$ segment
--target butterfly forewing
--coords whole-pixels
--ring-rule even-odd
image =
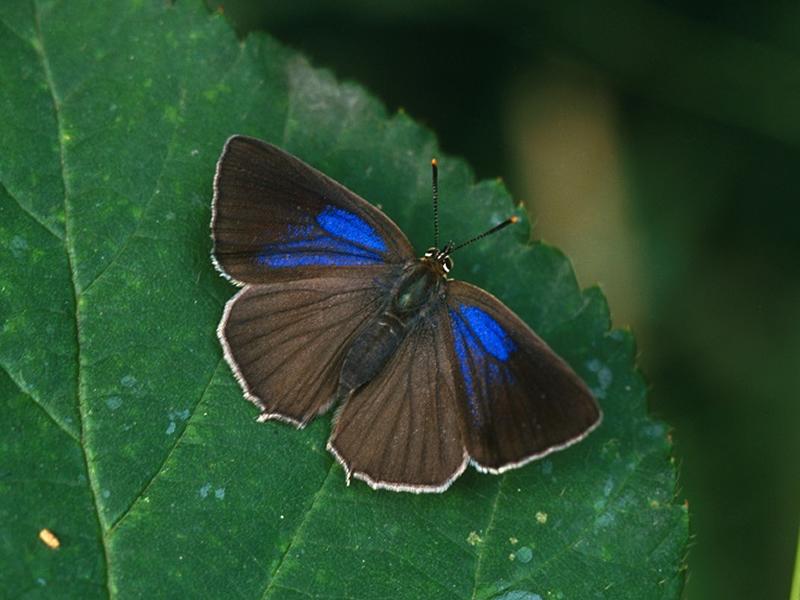
[[[446,351],[447,312],[444,304],[439,311],[418,325],[410,332],[380,375],[350,397],[338,413],[328,446],[349,474],[364,480],[373,487],[418,492],[442,491],[466,468],[468,458],[464,449],[452,371]]]
[[[373,318],[382,305],[386,281],[393,276],[394,270],[391,266],[365,268],[356,276],[323,277],[246,287],[228,302],[218,333],[227,358],[249,398],[262,410],[263,418],[277,418],[301,425],[328,408],[334,398],[344,351],[352,338],[366,322]]]
[[[448,283],[448,302],[451,360],[455,372],[456,392],[466,446],[470,456],[479,469],[494,472],[501,472],[577,442],[600,423],[601,412],[591,393],[583,382],[563,360],[517,316],[489,293],[464,282],[452,281]]]
[[[259,140],[242,136],[233,136],[228,141],[218,162],[214,185],[212,233],[216,266],[228,277],[238,284],[253,284],[313,277],[330,274],[332,268],[338,272],[353,271],[365,266],[403,263],[413,259],[413,251],[406,237],[394,223],[378,209],[331,179],[283,150]]]

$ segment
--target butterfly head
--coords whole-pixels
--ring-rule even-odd
[[[432,247],[427,250],[423,256],[423,260],[433,265],[435,269],[445,276],[453,269],[453,261],[450,255],[453,249],[453,243],[449,242],[442,250]]]

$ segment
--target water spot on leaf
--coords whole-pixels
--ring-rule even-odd
[[[212,487],[212,483],[205,483],[199,490],[199,494],[201,498],[206,498],[208,495]]]
[[[110,490],[106,489],[103,489],[101,492],[102,497],[106,499],[110,497],[111,493]]]
[[[665,427],[660,423],[655,423],[645,427],[644,431],[647,436],[653,438],[659,438],[663,436],[665,432]]]
[[[595,526],[599,528],[603,528],[607,527],[615,522],[615,516],[610,512],[605,512],[598,516],[595,522]]]
[[[176,428],[176,424],[175,421],[170,421],[170,422],[166,430],[166,435],[171,435],[175,432]]]
[[[538,511],[535,515],[536,520],[540,524],[544,524],[546,523],[548,519],[548,515],[547,513],[542,511]]]
[[[105,403],[108,408],[113,411],[117,409],[122,405],[123,401],[121,397],[117,396],[111,396],[105,399]]]
[[[19,258],[24,255],[28,248],[28,244],[26,239],[18,235],[13,237],[10,243],[10,248],[12,253],[15,258]]]
[[[130,375],[125,375],[120,379],[120,383],[124,386],[130,388],[134,386],[137,382],[136,378],[134,376]]]
[[[538,594],[526,591],[518,591],[509,591],[499,596],[495,596],[493,600],[542,600],[542,597]]]
[[[606,394],[606,391],[613,381],[613,374],[610,368],[603,364],[599,359],[594,358],[586,362],[586,368],[596,375],[597,385],[592,387],[591,390],[594,395],[599,398],[605,398]]]
[[[171,420],[175,420],[179,419],[185,421],[189,419],[190,413],[189,409],[182,410],[170,410],[167,417]]]
[[[226,488],[222,487],[221,488],[217,488],[215,491],[215,497],[219,500],[223,500],[225,496],[225,489]]]
[[[533,557],[533,552],[531,548],[526,546],[523,546],[516,551],[516,556],[518,561],[523,563],[527,563],[531,561]]]
[[[613,380],[613,373],[609,368],[604,366],[597,373],[598,377],[598,381],[600,385],[604,390],[610,386]]]

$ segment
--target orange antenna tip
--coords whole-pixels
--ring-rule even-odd
[[[438,166],[438,162],[436,158],[432,158],[431,163],[432,166]]]
[[[515,224],[519,222],[520,220],[520,218],[518,216],[514,215],[510,217],[509,220],[511,224]]]

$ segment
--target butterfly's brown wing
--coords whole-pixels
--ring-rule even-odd
[[[364,324],[374,317],[382,305],[386,281],[394,275],[394,268],[387,266],[362,267],[348,276],[331,276],[246,286],[227,303],[218,333],[227,360],[248,398],[262,410],[262,419],[280,419],[300,426],[329,407],[334,398],[344,353],[350,342]]]
[[[514,468],[580,441],[601,422],[601,411],[590,391],[577,374],[526,324],[496,298],[484,290],[460,281],[450,281],[448,285],[448,304],[451,342],[446,345],[454,371],[457,402],[465,444],[473,462],[479,470],[498,473]]]
[[[361,267],[383,264],[402,264],[414,258],[412,247],[400,229],[380,210],[340,184],[280,148],[259,140],[237,135],[228,140],[218,161],[214,184],[211,228],[214,245],[213,254],[215,265],[227,277],[239,285],[311,278],[331,275],[333,269],[341,273],[356,271]]]
[[[347,400],[337,415],[328,447],[351,476],[364,480],[372,487],[417,492],[437,492],[446,489],[467,465],[468,458],[464,448],[451,366],[446,352],[447,336],[447,312],[444,303],[431,317],[417,325],[407,336],[381,373]]]

